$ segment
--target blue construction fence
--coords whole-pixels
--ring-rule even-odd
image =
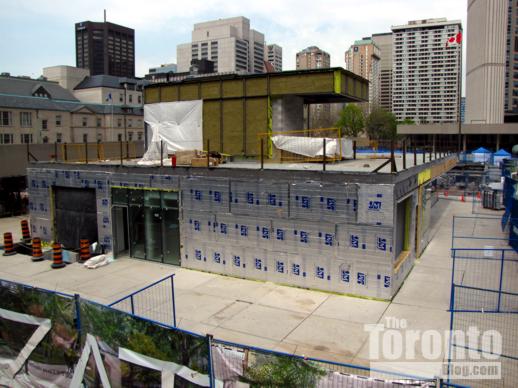
[[[45,386],[68,387],[96,386],[111,387],[129,386],[136,387],[221,387],[244,383],[250,386],[323,387],[357,387],[372,386],[395,387],[410,385],[415,387],[462,386],[409,375],[393,373],[350,364],[333,362],[262,349],[214,339],[209,335],[201,335],[85,299],[79,296],[47,290],[0,279],[0,384],[7,386]],[[174,286],[169,277],[114,304],[120,307],[129,301],[141,298],[143,308],[146,293],[157,287],[170,288]],[[135,312],[145,315],[145,310],[137,311],[134,303]]]
[[[468,381],[460,381],[477,387],[483,382],[493,387],[514,387],[518,379],[518,276],[518,254],[512,249],[501,249],[453,248],[452,253],[453,261],[450,306],[450,348],[448,360],[453,363],[469,349],[479,355],[474,360],[483,360],[488,356],[493,356],[492,361],[500,364],[500,379],[484,381],[478,380]],[[452,333],[467,333],[471,327],[477,328],[481,333],[491,330],[496,330],[502,336],[501,347],[496,353],[493,346],[486,346],[480,341],[474,345],[461,336]],[[461,357],[459,361],[473,361]],[[456,382],[453,377],[449,382]]]
[[[518,244],[518,237],[513,231],[511,226],[514,222],[518,224],[518,220],[509,218],[506,224],[504,224],[501,217],[484,215],[476,215],[472,216],[453,216],[452,223],[452,228],[451,247],[454,249],[460,248],[487,249],[495,248],[504,249],[510,249],[513,244]]]

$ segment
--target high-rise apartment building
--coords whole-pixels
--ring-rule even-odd
[[[378,106],[379,100],[379,74],[380,50],[370,37],[355,41],[353,45],[345,52],[345,59],[346,69],[364,78],[369,80],[369,111],[373,106]]]
[[[315,46],[310,46],[296,54],[296,69],[299,70],[325,68],[330,68],[330,54],[324,51]],[[305,112],[305,120],[308,128],[324,128],[332,126],[334,123],[331,117],[331,104],[313,104],[308,106],[308,108]]]
[[[507,22],[506,45],[506,60],[505,83],[505,99],[504,103],[505,115],[505,121],[518,121],[518,19],[518,2],[515,0],[506,0],[507,6]]]
[[[264,61],[269,62],[273,67],[276,72],[281,72],[282,70],[282,47],[276,44],[270,44],[266,46],[264,56]]]
[[[264,35],[250,28],[250,20],[244,17],[235,17],[194,24],[190,43],[181,44],[177,46],[177,72],[189,72],[192,59],[206,59],[214,62],[214,72],[227,72],[264,73]]]
[[[76,67],[89,69],[91,75],[110,75],[131,78],[135,76],[135,49],[134,30],[130,28],[107,22],[96,22],[86,21],[75,24],[76,46]]]
[[[466,101],[465,122],[481,124],[499,124],[504,122],[506,43],[506,36],[508,5],[508,0],[469,0],[468,5],[467,49],[466,72]]]
[[[393,38],[393,74],[392,97],[392,111],[399,120],[410,119],[418,123],[447,123],[458,122],[459,118],[462,42],[462,29],[460,20],[450,21],[444,18],[410,21],[407,25],[392,26]]]
[[[322,50],[315,46],[310,46],[296,54],[296,69],[306,69],[329,68],[330,66],[330,54]]]
[[[393,59],[392,55],[393,45],[393,41],[392,32],[388,33],[380,33],[372,35],[372,41],[380,49],[379,74],[379,84],[378,105],[387,111],[392,112],[392,75]]]

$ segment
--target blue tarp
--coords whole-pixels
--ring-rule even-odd
[[[494,156],[505,156],[503,157],[509,156],[510,158],[511,154],[503,149],[498,150],[495,154],[494,152]]]
[[[477,149],[471,152],[474,154],[490,154],[491,152],[483,147],[481,147]]]

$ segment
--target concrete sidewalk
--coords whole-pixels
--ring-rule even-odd
[[[369,361],[368,333],[364,329],[364,324],[385,323],[387,318],[406,319],[408,329],[424,330],[435,329],[442,332],[449,329],[450,315],[447,311],[449,306],[451,275],[450,246],[451,248],[452,215],[471,215],[471,203],[442,200],[432,209],[436,220],[433,238],[392,302],[376,301],[277,285],[272,283],[246,280],[189,270],[166,265],[126,258],[118,259],[110,265],[91,271],[76,263],[59,270],[51,270],[49,262],[31,263],[29,256],[0,257],[0,278],[69,293],[78,293],[83,297],[103,303],[108,303],[174,272],[178,326],[202,334],[209,333],[220,339],[334,361],[368,365]],[[0,231],[18,232],[20,218],[0,220]],[[424,359],[418,349],[416,349],[418,359]]]

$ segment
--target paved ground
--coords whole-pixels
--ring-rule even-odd
[[[217,338],[291,353],[356,364],[368,364],[368,336],[363,324],[383,322],[389,317],[407,320],[409,329],[436,329],[442,331],[449,329],[450,316],[448,312],[451,277],[451,261],[450,257],[452,218],[454,214],[471,215],[471,204],[442,199],[433,209],[433,238],[392,302],[382,302],[276,285],[272,283],[244,280],[126,258],[120,259],[105,267],[90,271],[75,263],[59,270],[51,270],[48,262],[32,263],[27,256],[0,257],[0,278],[81,295],[100,302],[109,303],[168,274],[175,273],[178,326],[200,333],[211,333]],[[0,219],[0,232],[9,231],[18,232],[20,218]],[[466,233],[474,228],[466,223]]]

